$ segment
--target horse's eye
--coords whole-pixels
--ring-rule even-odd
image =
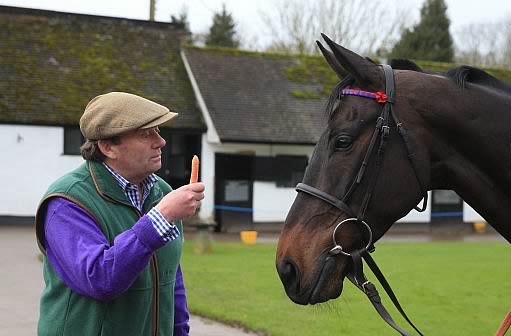
[[[351,136],[347,135],[341,135],[336,138],[335,147],[336,150],[341,150],[349,148],[352,144],[353,143],[353,139]]]

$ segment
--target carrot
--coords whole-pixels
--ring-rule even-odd
[[[190,183],[196,183],[198,182],[199,166],[199,159],[196,154],[195,156],[194,154],[192,161],[191,170]]]

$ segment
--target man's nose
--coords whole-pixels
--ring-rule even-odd
[[[159,134],[157,134],[157,138],[158,136],[156,143],[157,143],[157,147],[160,148],[164,147],[166,144],[166,142],[164,138]]]

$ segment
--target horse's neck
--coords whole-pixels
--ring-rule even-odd
[[[432,161],[431,173],[432,179],[432,189],[454,189],[462,198],[482,215],[495,229],[511,242],[511,227],[509,219],[511,214],[511,97],[504,94],[480,91],[476,94],[470,94],[479,91],[467,89],[456,97],[449,97],[450,102],[434,107],[434,112],[426,116],[433,127],[430,128],[432,139],[431,157]]]

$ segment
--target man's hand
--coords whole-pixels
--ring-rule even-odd
[[[170,222],[183,219],[192,216],[196,211],[200,205],[201,201],[204,197],[204,193],[205,187],[204,183],[193,183],[181,187],[169,193],[157,204],[155,208],[160,211],[163,216]]]

